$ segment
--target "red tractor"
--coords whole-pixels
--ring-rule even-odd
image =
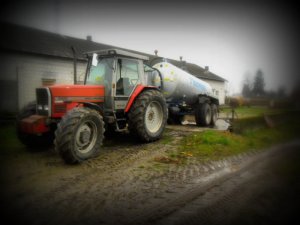
[[[142,141],[149,142],[154,141],[160,138],[165,127],[168,115],[168,111],[165,98],[161,92],[161,87],[150,85],[148,77],[149,73],[153,73],[160,74],[156,70],[144,64],[148,57],[120,50],[113,49],[87,53],[88,63],[84,85],[62,85],[38,88],[36,90],[36,104],[30,105],[24,108],[18,117],[17,128],[19,138],[25,145],[33,147],[43,145],[54,142],[55,148],[66,162],[71,164],[80,162],[89,158],[95,157],[99,154],[103,142],[105,129],[112,129],[120,131],[128,128],[130,132],[138,136]]]

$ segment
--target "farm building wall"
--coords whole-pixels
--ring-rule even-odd
[[[55,84],[73,84],[74,70],[73,60],[64,58],[41,55],[36,55],[27,53],[7,52],[0,52],[0,64],[1,68],[0,79],[0,91],[1,97],[0,108],[0,112],[16,112],[28,103],[35,100],[35,88]],[[77,61],[77,81],[83,81],[86,68],[86,61]]]

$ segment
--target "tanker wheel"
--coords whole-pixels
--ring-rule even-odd
[[[61,121],[58,125],[57,129],[55,133],[55,148],[59,153],[66,163],[71,164],[78,163],[84,160],[98,156],[100,152],[104,137],[104,124],[102,116],[96,111],[92,109],[88,108],[80,107],[76,107],[65,114]]]
[[[218,111],[217,106],[216,104],[212,104],[211,107],[211,123],[209,123],[213,126],[215,126],[216,122],[218,118]]]
[[[25,133],[21,131],[20,124],[21,120],[32,115],[36,114],[36,104],[35,102],[31,102],[24,107],[23,108],[17,116],[16,121],[16,126],[17,136],[21,143],[25,145],[31,149],[35,151],[39,148],[42,147],[47,147],[52,145],[53,143],[54,137],[54,133],[52,130],[46,133],[40,134],[42,135],[37,135]]]
[[[135,134],[143,141],[149,142],[154,141],[160,138],[162,134],[166,124],[167,118],[167,107],[165,99],[160,91],[156,90],[146,90],[139,95],[136,99],[128,114],[129,122],[128,120],[129,129],[132,134]]]
[[[195,112],[195,116],[196,124],[199,126],[206,126],[210,125],[212,117],[212,112],[210,105],[207,103],[202,103],[204,104],[199,104],[196,108]]]

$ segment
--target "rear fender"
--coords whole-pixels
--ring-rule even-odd
[[[129,112],[129,111],[135,100],[140,94],[141,93],[145,90],[148,89],[153,89],[160,90],[157,87],[153,86],[147,86],[141,85],[137,85],[137,86],[130,97],[125,108],[125,113]]]

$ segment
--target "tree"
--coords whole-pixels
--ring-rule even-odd
[[[243,85],[242,92],[243,97],[250,97],[251,95],[251,89],[249,85],[249,84],[244,83]]]
[[[251,80],[251,75],[248,73],[246,73],[245,76],[243,83],[242,93],[243,97],[249,98],[250,96],[251,98],[251,94],[252,84],[250,80]]]
[[[254,96],[263,96],[265,93],[264,87],[265,87],[264,75],[262,71],[259,69],[256,73],[254,80],[252,92]]]

